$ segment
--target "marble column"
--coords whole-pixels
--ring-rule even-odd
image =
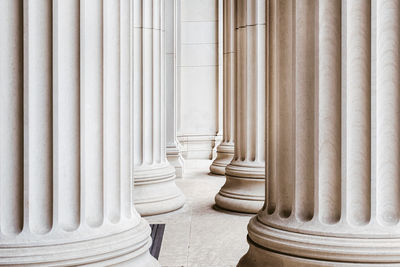
[[[151,242],[149,226],[132,207],[130,184],[133,164],[131,149],[131,125],[130,50],[131,0],[115,1],[49,1],[45,0],[27,1],[2,0],[0,7],[0,265],[5,266],[112,266],[160,266],[148,252]]]
[[[166,157],[165,92],[165,58],[164,35],[164,0],[151,1],[145,0],[136,1],[137,6],[134,10],[133,37],[133,54],[134,62],[133,69],[134,115],[133,121],[134,137],[134,201],[137,211],[143,216],[159,214],[175,210],[183,206],[185,198],[175,183],[175,168],[171,166]]]
[[[217,156],[210,167],[210,171],[215,174],[224,175],[226,166],[230,163],[233,158],[234,152],[234,136],[235,114],[234,103],[235,105],[235,25],[236,18],[235,9],[235,0],[224,0],[223,7],[223,29],[224,27],[223,36],[223,94],[223,139],[217,150]]]
[[[268,1],[269,29],[269,66],[267,140],[267,190],[264,209],[248,224],[250,251],[240,262],[240,266],[400,266],[400,45],[400,2],[396,0],[368,1]]]
[[[179,20],[180,4],[180,0],[165,0],[165,23],[166,53],[165,57],[166,73],[165,79],[166,93],[166,150],[167,158],[171,165],[175,167],[176,175],[177,178],[182,178],[184,171],[184,160],[181,154],[179,141],[177,139],[177,89],[178,83],[176,51],[178,47],[177,41],[178,43],[177,33]]]
[[[236,2],[236,22],[236,60],[236,108],[235,145],[234,156],[231,162],[226,168],[226,182],[214,199],[219,207],[230,210],[249,213],[256,213],[262,208],[264,200],[265,168],[265,113],[266,59],[265,55],[266,49],[266,33],[265,8],[265,0],[245,0],[243,1],[229,1],[226,8],[232,11]]]

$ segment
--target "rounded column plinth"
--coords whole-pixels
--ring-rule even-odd
[[[70,234],[59,229],[55,229],[47,234],[46,243],[43,236],[38,236],[28,231],[24,231],[16,237],[10,237],[11,242],[3,241],[0,253],[0,266],[44,266],[89,266],[102,264],[100,266],[160,266],[158,262],[150,255],[149,250],[151,243],[150,232],[150,228],[148,224],[145,220],[141,219],[138,225],[132,228],[129,227],[124,231],[113,233],[113,226],[104,225],[96,230],[91,227],[83,226],[76,232],[76,238],[71,238]],[[99,234],[93,233],[85,240],[82,236],[87,235],[92,231],[96,231],[100,232]],[[66,239],[60,238],[65,235]],[[111,233],[106,235],[103,233]],[[127,221],[126,224],[131,223]]]
[[[134,201],[136,210],[143,216],[147,216],[160,214],[176,210],[184,206],[185,198],[180,189],[176,186],[175,179],[175,168],[167,163],[159,166],[147,165],[135,168],[134,173],[134,179],[135,183],[134,188]]]
[[[184,161],[179,149],[178,146],[172,145],[174,146],[167,146],[166,151],[166,153],[168,161],[175,169],[176,178],[183,178],[184,170]]]
[[[249,247],[249,251],[242,257],[237,266],[238,267],[261,267],[259,266],[268,267],[361,267],[365,267],[369,266],[373,267],[384,266],[399,266],[395,263],[391,264],[367,264],[331,261],[322,261],[311,259],[289,256],[291,255],[282,254],[267,249],[259,246],[253,242],[248,237]]]
[[[257,164],[250,162],[239,162],[235,161],[226,166],[226,182],[215,197],[216,205],[224,209],[238,212],[249,213],[256,213],[263,207],[265,195],[264,191],[265,169],[264,164],[259,163]]]
[[[305,222],[304,225],[311,225],[307,228],[321,229],[319,233],[315,230],[313,234],[307,233],[301,233],[302,230],[295,227],[290,229],[290,218],[280,220],[287,221],[288,229],[280,229],[262,222],[263,213],[262,213],[250,220],[248,228],[248,240],[250,247],[249,251],[241,260],[238,266],[297,266],[303,264],[305,266],[398,266],[400,262],[400,238],[390,238],[390,232],[383,233],[372,238],[368,233],[376,231],[378,225],[373,222],[369,225],[365,225],[365,233],[360,235],[355,226],[353,227],[355,232],[351,233],[350,226],[344,222],[335,226],[338,230],[342,230],[342,234],[323,233],[323,229],[334,226],[324,226],[317,222]]]
[[[225,175],[225,170],[228,164],[231,162],[234,155],[234,144],[225,142],[219,145],[217,149],[217,156],[210,167],[210,169],[211,173],[219,175]]]

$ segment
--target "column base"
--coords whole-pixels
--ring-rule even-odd
[[[210,169],[211,173],[219,175],[225,175],[225,169],[227,165],[231,162],[234,155],[234,144],[232,143],[223,142],[218,146],[217,151],[217,156],[210,167]]]
[[[252,164],[251,162],[233,161],[226,168],[226,181],[215,198],[216,205],[221,208],[233,211],[247,213],[256,213],[263,207],[265,196],[265,168],[263,164]]]
[[[283,254],[278,253],[259,246],[250,239],[248,237],[249,248],[248,252],[241,258],[237,266],[238,267],[323,267],[350,266],[354,267],[359,266],[373,266],[377,267],[383,265],[364,265],[353,263],[348,263],[329,261],[321,261],[303,258],[294,257],[289,255]]]
[[[300,233],[278,229],[262,223],[257,216],[250,220],[248,228],[248,242],[250,246],[248,253],[240,260],[238,266],[248,267],[257,266],[285,266],[283,267],[314,266],[400,266],[400,238],[384,238],[380,237],[372,238],[366,238],[354,236],[340,237],[321,235],[315,235]],[[258,216],[262,216],[261,212]]]
[[[3,245],[0,249],[0,266],[116,266],[120,267],[125,266],[130,266],[137,267],[146,266],[153,267],[160,266],[156,259],[150,255],[149,250],[151,243],[150,228],[146,220],[140,219],[140,223],[136,226],[128,230],[118,233],[106,236],[97,236],[92,239],[72,242],[58,243],[51,241],[46,242],[44,237],[35,243],[29,242],[25,244],[15,245]],[[74,233],[70,233],[70,236],[77,237]],[[62,234],[58,234],[55,236],[62,236]]]
[[[158,166],[147,166],[139,167],[134,169],[134,202],[136,210],[138,211],[140,215],[145,216],[155,215],[170,212],[179,209],[184,205],[185,199],[184,195],[175,183],[175,168],[167,162]]]
[[[175,168],[176,178],[183,178],[184,170],[184,160],[181,154],[179,149],[175,146],[170,146],[172,147],[167,146],[166,150],[167,158],[170,164]]]

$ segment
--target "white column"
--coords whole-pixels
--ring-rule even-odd
[[[218,155],[218,148],[223,141],[224,125],[224,90],[223,83],[224,85],[223,70],[224,53],[223,46],[224,31],[223,29],[224,25],[223,20],[223,4],[224,6],[223,0],[217,0],[217,46],[217,66],[218,70],[217,75],[218,84],[217,89],[217,111],[216,113],[217,129],[214,142],[213,143],[212,155],[211,159],[215,159]]]
[[[210,171],[215,174],[225,175],[225,168],[230,163],[233,158],[234,152],[234,138],[235,116],[235,93],[236,89],[235,76],[235,29],[236,23],[235,4],[235,0],[224,0],[223,7],[223,29],[224,27],[223,36],[223,87],[223,139],[217,150],[217,156],[210,167]]]
[[[366,1],[273,1],[269,2],[269,72],[270,82],[268,88],[267,171],[266,200],[264,208],[249,224],[249,253],[240,261],[240,266],[398,266],[400,262],[400,45],[400,2],[396,0]]]
[[[88,1],[25,1],[5,0],[0,2],[0,265],[9,266],[81,266],[85,265],[118,266],[159,266],[148,250],[151,243],[149,226],[131,206],[131,177],[133,166],[131,146],[130,29],[131,21],[131,1],[96,0]]]
[[[176,53],[178,46],[178,42],[177,33],[179,20],[180,0],[165,0],[165,28],[166,48],[165,63],[166,73],[165,77],[166,95],[166,148],[167,158],[171,165],[175,167],[176,175],[177,178],[182,178],[184,171],[184,161],[180,149],[180,145],[177,139],[177,90],[178,82]]]
[[[236,44],[237,48],[236,57],[236,84],[237,90],[236,101],[235,153],[232,161],[226,168],[226,182],[217,195],[215,199],[217,205],[222,208],[235,211],[252,213],[256,213],[262,208],[264,200],[265,168],[265,115],[266,59],[265,54],[266,48],[266,27],[265,12],[261,12],[265,7],[265,0],[248,0],[237,2]],[[235,3],[232,0],[231,5]]]
[[[151,1],[141,0],[135,2],[133,33],[133,52],[134,64],[133,69],[134,115],[133,121],[134,135],[134,197],[135,207],[141,215],[152,215],[172,211],[184,206],[184,196],[175,183],[175,168],[170,165],[166,157],[166,145],[165,138],[166,134],[165,115],[165,74],[164,24],[164,1],[160,0]]]

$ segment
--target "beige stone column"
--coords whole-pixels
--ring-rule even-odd
[[[151,1],[141,0],[135,1],[133,31],[133,57],[134,61],[133,70],[134,112],[133,124],[134,134],[134,197],[135,207],[141,215],[152,215],[172,211],[184,206],[184,196],[175,183],[175,168],[170,165],[166,157],[165,92],[165,78],[164,21],[164,0]]]
[[[103,1],[25,1],[5,0],[0,2],[0,265],[5,266],[112,266],[159,266],[148,250],[151,243],[149,226],[132,207],[131,190],[132,159],[131,142],[130,33],[132,2],[128,0],[120,1],[107,0]]]
[[[215,174],[224,175],[226,166],[230,163],[233,158],[234,152],[234,137],[235,115],[235,89],[236,91],[235,82],[235,28],[236,24],[235,1],[231,0],[224,0],[223,7],[223,29],[224,27],[223,36],[223,80],[224,78],[223,87],[223,139],[221,143],[217,148],[217,156],[210,167],[210,171]]]
[[[237,49],[236,56],[237,60],[236,69],[236,115],[235,148],[233,160],[226,168],[226,182],[215,198],[216,203],[219,207],[230,210],[242,212],[255,213],[261,209],[264,201],[265,167],[265,152],[264,148],[265,138],[265,113],[266,59],[265,55],[266,45],[265,0],[236,1],[237,8],[236,43]],[[229,1],[227,8],[232,11],[235,1]]]
[[[368,1],[283,1],[271,0],[268,7],[269,21],[269,71],[267,125],[267,188],[265,207],[249,224],[249,237],[250,249],[238,266],[398,266],[400,262],[400,44],[400,2],[396,0]]]

